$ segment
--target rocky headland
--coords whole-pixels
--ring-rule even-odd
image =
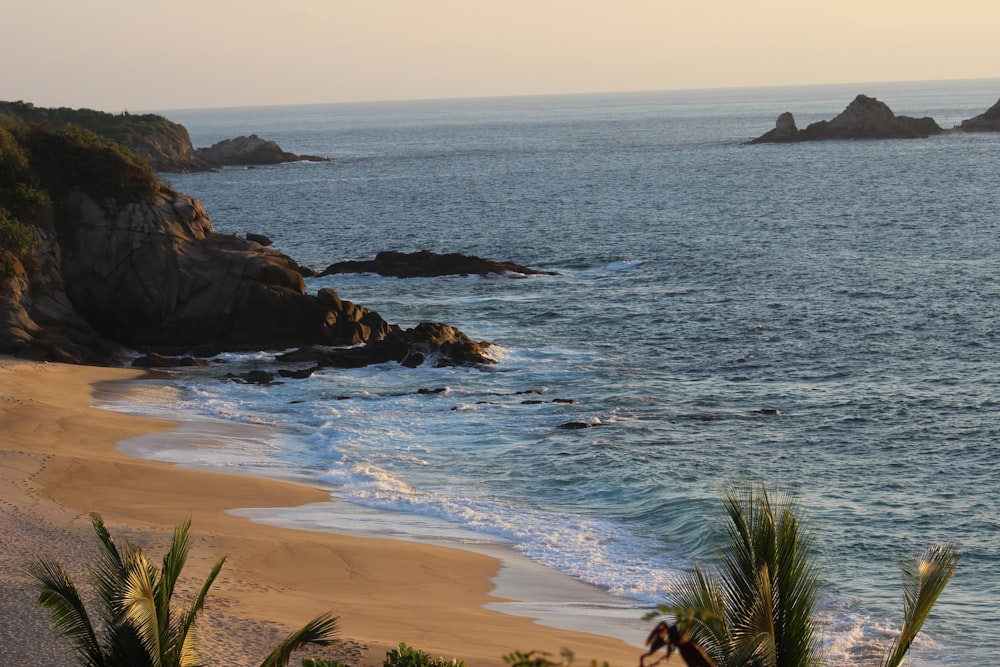
[[[556,273],[533,269],[510,261],[499,261],[455,253],[439,254],[424,250],[411,253],[392,251],[379,252],[373,260],[355,261],[343,261],[332,264],[320,272],[321,276],[343,273],[373,273],[389,277],[407,278],[420,277],[434,277],[450,275],[477,275],[484,276],[492,274],[515,275],[557,275]]]
[[[821,140],[921,138],[944,133],[943,129],[931,117],[917,118],[897,115],[884,103],[874,98],[859,94],[841,113],[829,121],[820,121],[810,124],[804,129],[799,129],[791,112],[784,112],[778,117],[775,128],[748,143],[752,144],[769,143],[786,143]]]
[[[489,343],[474,341],[447,325],[428,325],[404,331],[370,310],[342,299],[332,288],[307,294],[299,265],[285,254],[245,237],[216,233],[201,203],[162,184],[150,165],[119,145],[72,125],[58,130],[0,120],[0,238],[0,353],[73,363],[116,364],[124,361],[124,348],[169,355],[192,353],[196,358],[224,351],[273,350],[307,346],[372,348],[371,360],[433,359],[435,363],[489,363],[483,353]]]
[[[84,129],[123,145],[145,160],[158,172],[175,173],[210,171],[225,166],[242,166],[265,165],[299,161],[330,161],[327,157],[311,155],[299,155],[283,150],[276,142],[263,139],[254,134],[218,142],[211,147],[194,149],[187,128],[156,114],[112,114],[88,109],[46,108],[20,102],[0,102],[0,117],[6,117],[15,122],[57,129],[70,125]]]

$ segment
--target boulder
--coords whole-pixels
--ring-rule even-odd
[[[962,122],[956,129],[960,131],[971,132],[995,132],[1000,131],[1000,100],[984,113]]]
[[[283,150],[276,142],[263,139],[255,134],[219,141],[210,147],[195,149],[195,155],[209,163],[226,166],[269,165],[306,160],[311,161],[329,161],[329,158],[317,156],[301,156]]]
[[[377,254],[374,260],[362,261],[344,261],[332,264],[320,273],[321,276],[343,273],[374,273],[385,276],[402,278],[423,277],[433,277],[449,275],[482,275],[496,274],[519,275],[559,275],[555,273],[537,270],[511,262],[501,262],[457,253],[439,254],[424,250],[408,253],[393,251],[384,251]]]
[[[930,117],[914,118],[906,116],[896,116],[886,104],[874,98],[859,94],[840,114],[830,121],[820,121],[811,124],[803,130],[797,130],[792,116],[788,111],[780,115],[774,129],[747,143],[781,143],[838,139],[866,139],[921,138],[943,133],[943,129]]]

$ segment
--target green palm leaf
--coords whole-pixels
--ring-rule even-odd
[[[922,557],[911,563],[901,563],[903,578],[904,600],[904,614],[903,625],[899,636],[886,657],[881,663],[881,667],[899,667],[939,596],[954,573],[960,557],[956,548],[952,545],[931,547]]]
[[[191,521],[188,517],[176,527],[173,533],[170,547],[164,557],[160,578],[160,585],[158,590],[159,598],[158,603],[164,607],[168,606],[172,597],[176,584],[185,565],[189,550],[189,538]]]
[[[287,667],[292,652],[310,643],[320,645],[328,645],[336,642],[336,635],[338,631],[339,617],[328,613],[315,618],[299,630],[290,635],[261,663],[261,667]]]
[[[119,603],[123,622],[135,629],[153,667],[163,667],[163,630],[161,614],[157,607],[157,575],[156,571],[145,555],[141,554],[129,570],[125,581],[121,599]]]
[[[202,611],[208,592],[224,565],[226,558],[222,557],[216,563],[209,575],[203,584],[193,603],[185,612],[181,614],[177,625],[175,639],[179,652],[179,667],[193,667],[199,664],[197,657],[198,638],[195,629],[195,621],[198,614]]]
[[[34,580],[40,594],[38,604],[49,612],[56,630],[70,641],[82,664],[88,667],[105,667],[107,662],[92,624],[77,590],[70,577],[60,565],[41,559],[33,559],[27,566],[28,573]]]

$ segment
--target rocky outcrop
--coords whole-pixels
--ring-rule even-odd
[[[812,123],[802,130],[797,129],[792,114],[788,112],[779,115],[775,129],[747,143],[753,144],[766,143],[782,143],[839,139],[873,139],[922,138],[943,133],[943,129],[930,117],[916,118],[905,116],[896,116],[886,104],[876,99],[863,95],[858,95],[843,112],[831,120]]]
[[[295,262],[281,253],[242,238],[215,233],[200,203],[188,196],[164,190],[153,203],[119,204],[111,199],[99,202],[77,192],[60,202],[51,229],[36,227],[40,242],[26,262],[17,262],[0,286],[0,351],[36,358],[89,363],[118,363],[120,345],[172,355],[193,350],[205,355],[225,350],[278,349],[306,345],[356,345],[383,338],[392,328],[375,312],[342,299],[330,288],[308,295]]]
[[[353,345],[383,336],[389,327],[376,313],[342,300],[330,289],[308,296],[297,264],[282,253],[237,236],[215,233],[200,202],[185,195],[165,191],[154,203],[118,206],[113,202],[98,202],[78,193],[64,200],[57,231],[63,251],[62,270],[68,297],[85,320],[102,335],[132,347],[167,352],[197,348],[233,350],[280,348],[306,344]]]
[[[227,165],[265,165],[304,160],[329,162],[329,158],[318,156],[302,156],[282,150],[276,142],[264,140],[255,135],[222,141],[208,148],[194,149],[188,130],[182,125],[155,114],[112,114],[88,109],[46,108],[23,102],[0,102],[0,114],[28,124],[44,124],[56,127],[75,125],[125,146],[144,159],[158,172],[178,173],[208,171]]]
[[[254,134],[218,142],[207,148],[199,148],[195,151],[198,157],[213,165],[231,166],[267,165],[299,161],[329,161],[329,158],[317,156],[301,156],[285,151],[274,141],[265,140]]]
[[[955,129],[960,131],[971,132],[996,132],[1000,131],[1000,100],[984,113],[964,121]]]
[[[432,277],[450,275],[483,275],[496,274],[519,275],[558,275],[553,272],[540,271],[508,261],[502,262],[455,253],[438,254],[425,250],[412,253],[404,253],[396,251],[384,251],[377,254],[375,260],[363,261],[345,261],[332,264],[319,274],[323,276],[341,273],[375,273],[383,276],[404,278],[419,277]]]
[[[163,172],[186,172],[211,170],[214,166],[196,155],[186,127],[155,114],[113,114],[88,109],[46,108],[20,102],[0,102],[0,113],[27,124],[43,124],[58,128],[67,125],[74,125],[116,142],[127,147],[150,163],[155,170]]]
[[[424,322],[410,329],[393,328],[383,337],[364,346],[338,349],[315,347],[297,350],[277,357],[278,362],[314,362],[319,367],[353,368],[388,362],[397,362],[408,367],[415,367],[427,364],[437,367],[464,365],[489,365],[497,362],[487,356],[487,350],[492,344],[486,341],[475,341],[454,327],[440,323]]]
[[[761,143],[783,143],[801,141],[799,128],[798,130],[793,114],[789,112],[783,112],[777,119],[775,128],[754,140],[748,143],[754,144]]]

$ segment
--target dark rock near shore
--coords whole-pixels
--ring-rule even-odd
[[[943,133],[943,129],[930,117],[916,118],[895,115],[885,103],[864,95],[858,95],[843,112],[831,120],[812,123],[803,130],[797,129],[793,116],[788,111],[780,115],[774,129],[753,140],[748,144],[771,143],[784,143],[840,139],[869,139],[922,138]]]
[[[439,254],[424,250],[418,252],[408,253],[393,251],[379,252],[374,260],[364,261],[345,261],[332,264],[319,274],[323,276],[341,273],[376,273],[383,276],[404,278],[419,277],[433,277],[449,275],[478,275],[501,274],[528,275],[557,275],[556,273],[537,270],[511,262],[501,262],[457,253]]]
[[[66,291],[76,310],[102,335],[128,345],[168,354],[202,345],[225,350],[269,349],[313,343],[337,345],[361,344],[388,331],[388,324],[375,313],[342,300],[330,289],[308,296],[296,263],[284,254],[239,237],[215,233],[200,203],[185,195],[164,192],[154,204],[120,206],[110,202],[99,203],[82,194],[72,195],[65,200],[65,221],[58,226]]]
[[[1000,132],[1000,100],[984,113],[964,121],[955,129],[964,132]]]
[[[312,362],[321,367],[354,368],[389,362],[396,362],[411,368],[429,363],[437,367],[469,365],[489,365],[497,363],[487,356],[487,350],[491,343],[484,341],[475,341],[454,327],[439,323],[423,322],[413,328],[404,330],[395,325],[382,337],[363,346],[346,348],[308,347],[278,356],[276,360],[284,362]]]
[[[176,357],[171,357],[156,353],[152,353],[133,359],[132,366],[138,368],[168,368],[191,367],[206,367],[213,363],[205,359],[190,357],[192,356]]]
[[[247,240],[257,243],[262,246],[266,247],[270,246],[274,243],[270,238],[265,235],[249,232],[245,236]]]
[[[256,134],[219,141],[210,147],[196,149],[195,154],[200,158],[211,164],[229,166],[268,165],[299,161],[329,161],[329,158],[317,156],[303,156],[285,151],[274,141],[264,140]]]

